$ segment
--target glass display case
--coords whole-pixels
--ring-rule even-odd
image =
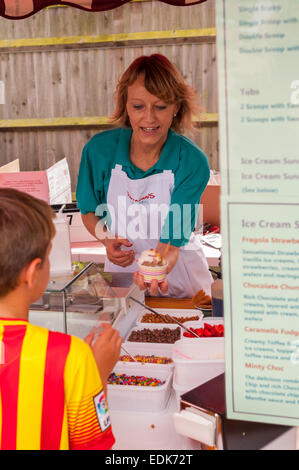
[[[87,264],[81,263],[75,263],[71,274],[57,275],[51,277],[44,295],[30,307],[29,319],[31,323],[53,330],[77,336],[84,339],[91,330],[99,332],[101,323],[105,322],[117,327],[124,336],[138,313],[129,298],[131,294],[140,299],[141,293],[133,283],[132,274],[105,273],[102,266],[91,262]]]

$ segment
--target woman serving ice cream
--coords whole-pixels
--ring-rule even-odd
[[[134,272],[134,280],[142,290],[148,288],[151,295],[168,295],[174,297],[192,297],[201,288],[209,295],[212,278],[200,243],[195,237],[193,232],[201,196],[208,182],[210,173],[207,158],[194,142],[180,134],[192,128],[192,115],[195,111],[196,96],[170,61],[160,54],[138,57],[124,73],[119,82],[117,90],[117,105],[112,121],[120,126],[95,135],[84,147],[80,167],[77,190],[77,198],[83,221],[88,231],[104,243],[107,255],[105,271]],[[167,278],[160,283],[155,278],[148,284],[138,269],[137,260],[146,249],[156,249],[167,264]]]

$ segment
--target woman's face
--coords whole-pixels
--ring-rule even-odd
[[[155,146],[159,144],[163,145],[167,137],[168,131],[172,123],[174,115],[178,110],[179,106],[175,104],[168,104],[147,91],[144,85],[144,76],[140,75],[134,83],[128,87],[127,105],[126,108],[133,131],[135,142],[146,145],[153,145]]]

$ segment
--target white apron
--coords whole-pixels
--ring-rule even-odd
[[[111,174],[107,197],[107,203],[111,217],[110,232],[121,237],[126,238],[133,244],[132,248],[121,246],[123,250],[134,250],[136,260],[144,249],[155,248],[160,238],[162,226],[169,209],[174,183],[174,176],[171,170],[166,170],[162,173],[152,175],[141,179],[133,180],[129,178],[120,165],[116,165]],[[210,296],[212,279],[201,244],[192,233],[188,244],[180,248],[179,258],[175,266],[167,277],[169,287],[167,296],[179,298],[192,298],[201,288]],[[132,265],[124,268],[114,264],[106,258],[105,267],[105,272],[134,272],[139,269],[136,261]]]

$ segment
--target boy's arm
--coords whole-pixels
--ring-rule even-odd
[[[85,342],[91,346],[99,371],[100,375],[103,385],[106,397],[107,395],[107,382],[108,378],[120,356],[120,351],[122,339],[118,331],[114,329],[108,324],[102,324],[103,330],[99,336],[96,341],[92,344],[94,337],[94,333],[92,332],[85,338]]]
[[[67,412],[69,440],[69,448],[75,450],[95,450],[100,449],[107,450],[111,448],[115,441],[111,427],[109,412],[105,394],[97,365],[92,351],[90,347],[78,338],[72,337],[70,350],[66,364],[64,376],[65,386],[65,397]]]

